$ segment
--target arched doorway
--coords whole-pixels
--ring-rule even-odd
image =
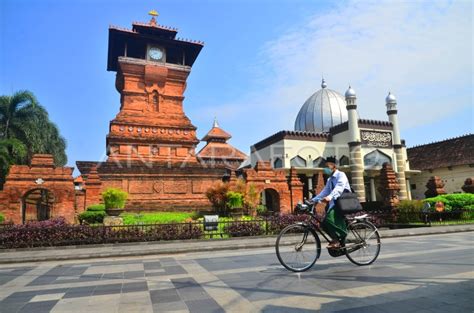
[[[280,197],[278,193],[275,189],[269,188],[262,190],[261,197],[261,204],[265,206],[267,208],[267,212],[271,213],[271,214],[280,212]]]
[[[54,196],[51,191],[42,188],[33,189],[26,192],[22,198],[22,222],[24,223],[28,221],[39,221],[46,220],[50,218],[52,209],[54,202]]]

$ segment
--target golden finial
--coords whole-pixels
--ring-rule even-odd
[[[156,17],[159,15],[157,11],[156,10],[152,10],[147,13],[150,15]]]
[[[156,20],[155,16],[156,17],[159,15],[157,11],[156,10],[152,10],[147,13],[151,16],[152,16],[151,20],[150,20],[149,24],[155,26],[156,24]]]

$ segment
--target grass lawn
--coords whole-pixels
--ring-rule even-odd
[[[120,215],[123,219],[125,225],[144,224],[167,223],[177,222],[176,223],[184,222],[188,219],[196,219],[196,213],[176,212],[148,212],[146,213],[123,213]]]

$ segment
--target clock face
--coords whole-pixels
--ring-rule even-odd
[[[149,56],[151,60],[156,60],[154,61],[162,60],[163,56],[163,50],[160,48],[155,47],[151,47],[149,50]]]

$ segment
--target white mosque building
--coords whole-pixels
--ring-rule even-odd
[[[317,182],[316,175],[322,172],[322,167],[327,156],[336,156],[339,161],[339,169],[346,173],[354,190],[359,195],[360,201],[378,201],[383,199],[378,190],[378,178],[383,162],[390,162],[396,173],[400,188],[399,199],[411,199],[409,178],[420,171],[410,170],[405,143],[400,137],[400,133],[397,113],[397,101],[394,95],[389,93],[385,100],[388,119],[387,121],[360,119],[357,110],[357,98],[354,90],[350,86],[344,96],[337,92],[328,88],[324,78],[320,89],[307,99],[301,108],[296,118],[294,130],[286,130],[280,131],[258,142],[251,147],[250,166],[254,167],[259,160],[270,161],[274,168],[283,168],[289,172],[291,167],[295,168],[301,180],[304,184],[304,197],[312,197],[311,191]]]

